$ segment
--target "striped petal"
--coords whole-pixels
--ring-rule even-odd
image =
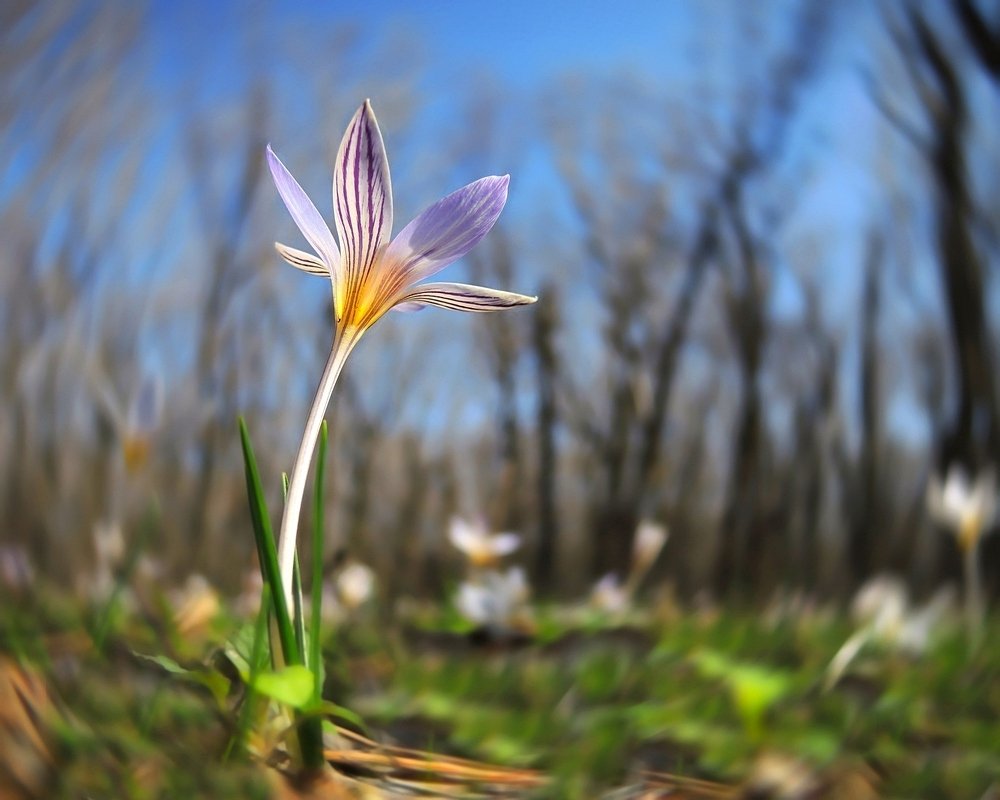
[[[340,261],[339,251],[330,229],[304,191],[273,151],[269,144],[266,150],[267,161],[276,187],[287,209],[304,237],[332,272]]]
[[[436,273],[471,250],[492,228],[504,207],[507,197],[509,175],[484,177],[450,194],[425,210],[404,228],[390,245],[386,253],[386,260],[405,276],[405,283],[412,284]]]
[[[312,274],[330,277],[330,271],[324,262],[315,255],[275,242],[275,248],[278,253],[286,262],[303,271]]]
[[[394,307],[404,306],[402,310],[414,310],[421,306],[434,306],[456,310],[474,312],[487,312],[534,303],[538,298],[479,286],[456,283],[430,283],[413,287],[398,298]]]
[[[336,227],[342,251],[347,286],[358,287],[368,274],[391,234],[393,211],[389,168],[380,131],[370,104],[367,99],[351,120],[340,146],[336,160],[333,190],[333,204]]]

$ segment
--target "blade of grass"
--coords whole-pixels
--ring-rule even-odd
[[[113,616],[117,608],[120,598],[128,584],[155,526],[159,518],[159,507],[154,498],[145,514],[138,535],[129,545],[122,568],[116,575],[111,593],[102,607],[92,633],[92,640],[98,652],[102,652],[111,627]]]
[[[324,496],[324,482],[328,435],[328,426],[325,419],[321,426],[316,470],[312,546],[311,612],[309,646],[307,654],[307,664],[313,673],[315,681],[315,697],[318,702],[321,698],[323,680],[321,638],[321,615],[323,568]]]
[[[307,652],[306,645],[306,637],[305,624],[303,610],[303,597],[300,567],[297,553],[293,562],[293,586],[294,620],[295,634],[299,652],[304,654]]]
[[[276,546],[256,461],[244,419],[240,417],[238,422],[244,459],[248,498],[259,559],[270,591],[281,648],[287,664],[304,665],[301,651],[297,646],[296,637],[291,621],[278,565]],[[313,718],[299,718],[298,737],[304,767],[309,771],[320,770],[325,764],[321,720]]]
[[[293,664],[302,663],[301,655],[298,651],[279,572],[275,541],[256,461],[244,419],[239,417],[239,429],[243,452],[249,505],[259,560],[266,582],[270,588],[281,647],[286,663]]]

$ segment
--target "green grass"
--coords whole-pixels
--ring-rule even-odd
[[[837,619],[768,626],[752,616],[681,617],[621,629],[588,618],[567,624],[553,608],[538,611],[540,635],[531,643],[488,642],[463,632],[445,609],[421,620],[419,629],[380,624],[372,612],[338,631],[324,629],[327,699],[360,713],[372,738],[387,736],[409,746],[511,766],[537,768],[552,779],[542,797],[591,797],[633,781],[643,768],[734,783],[744,780],[761,754],[778,753],[797,758],[822,775],[866,763],[875,770],[883,796],[978,797],[1000,780],[1000,626],[994,616],[980,649],[971,659],[959,628],[943,636],[922,659],[873,648],[863,652],[832,692],[822,691],[823,670],[852,629]],[[56,768],[50,795],[267,797],[259,766],[247,756],[224,759],[236,733],[242,685],[221,647],[244,623],[221,616],[209,627],[180,638],[156,615],[114,613],[101,649],[86,634],[93,617],[65,599],[52,595],[0,606],[0,643],[5,654],[43,675],[63,721],[53,726]],[[168,657],[158,662],[135,654]]]

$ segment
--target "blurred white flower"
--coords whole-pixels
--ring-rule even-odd
[[[362,605],[372,596],[375,585],[375,576],[371,568],[361,562],[352,562],[343,568],[337,577],[336,584],[339,600],[349,611],[357,609]]]
[[[869,642],[915,657],[925,653],[935,633],[954,604],[954,590],[950,587],[941,588],[924,606],[911,609],[905,585],[895,576],[882,574],[874,576],[859,589],[852,604],[852,615],[860,627],[840,648],[827,669],[825,688],[830,689],[838,682],[850,664]]]
[[[886,574],[879,574],[866,581],[858,590],[852,602],[851,613],[854,620],[860,627],[871,627],[874,631],[887,634],[901,625],[907,611],[908,595],[905,585],[897,576]]]
[[[518,627],[525,617],[526,605],[531,592],[524,571],[519,567],[512,567],[504,573],[493,571],[483,573],[476,581],[466,581],[460,585],[455,601],[457,609],[467,620],[478,625],[498,630],[507,630]]]
[[[630,603],[630,594],[614,573],[607,573],[593,587],[590,597],[590,604],[599,611],[614,615],[624,614],[628,610]]]
[[[94,572],[85,590],[94,602],[102,602],[111,596],[115,583],[115,574],[124,559],[126,546],[121,525],[116,521],[98,521],[92,528],[92,539],[95,557]],[[80,586],[85,587],[81,581]]]
[[[992,523],[997,507],[997,489],[995,473],[992,469],[984,470],[972,481],[963,468],[956,464],[951,464],[943,483],[939,474],[934,474],[928,484],[927,499],[928,508],[933,518],[940,524],[948,528],[956,537],[963,552],[974,548],[983,532]]]
[[[472,566],[482,568],[495,566],[502,558],[518,549],[521,539],[517,533],[490,533],[482,519],[470,522],[457,517],[452,517],[449,528],[449,541],[466,556]]]
[[[634,536],[631,561],[627,577],[623,584],[614,573],[605,574],[591,589],[590,602],[592,607],[609,614],[620,615],[627,611],[638,588],[646,574],[659,555],[668,537],[668,531],[666,527],[648,520],[642,520],[638,525]]]
[[[932,477],[927,490],[927,501],[929,510],[938,523],[948,528],[955,535],[963,557],[966,623],[970,646],[975,649],[982,638],[985,604],[978,564],[978,547],[983,533],[990,528],[997,510],[997,490],[996,477],[992,467],[982,471],[971,481],[960,465],[952,464],[943,483],[937,473]]]
[[[639,522],[634,538],[631,570],[634,575],[642,576],[652,566],[668,538],[668,531],[665,526],[646,520]]]

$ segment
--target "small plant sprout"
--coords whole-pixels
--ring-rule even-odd
[[[482,519],[467,521],[458,517],[453,517],[450,522],[448,536],[452,545],[465,555],[471,566],[478,569],[495,567],[501,559],[517,550],[522,542],[520,536],[515,533],[491,533]]]
[[[942,526],[954,534],[963,558],[966,623],[971,646],[975,649],[981,637],[984,607],[978,562],[978,549],[983,534],[990,528],[997,510],[997,492],[996,475],[992,468],[984,470],[972,481],[961,466],[952,463],[943,482],[938,474],[933,475],[928,485],[927,502],[931,516]]]
[[[323,418],[335,384],[346,359],[365,331],[390,310],[416,310],[429,305],[464,311],[485,312],[533,303],[537,298],[493,289],[456,283],[419,283],[465,255],[488,233],[501,213],[507,198],[509,176],[488,176],[465,186],[429,207],[391,239],[393,208],[390,174],[382,137],[370,103],[366,101],[354,115],[341,142],[334,167],[333,210],[337,240],[310,199],[268,145],[266,157],[274,182],[291,216],[314,252],[310,253],[276,243],[278,254],[293,266],[311,274],[324,276],[332,282],[335,329],[331,350],[306,421],[304,433],[292,470],[279,533],[278,563],[286,599],[291,606],[296,537],[307,472]]]

